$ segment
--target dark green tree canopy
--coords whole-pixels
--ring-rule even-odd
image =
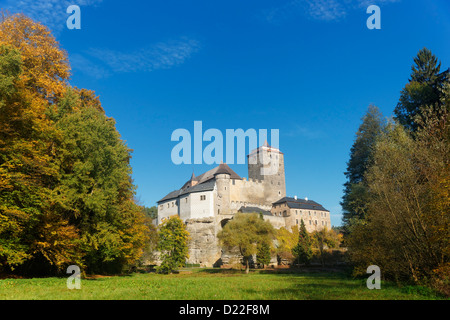
[[[376,106],[370,105],[356,134],[356,138],[350,152],[350,159],[347,165],[347,170],[345,173],[347,180],[344,186],[344,193],[341,204],[343,209],[343,219],[344,225],[348,224],[351,219],[355,217],[362,217],[365,211],[364,198],[365,191],[364,182],[364,175],[370,165],[372,152],[378,138],[386,126],[386,122],[379,110]]]
[[[297,262],[297,264],[308,264],[311,259],[313,255],[312,248],[312,241],[306,229],[303,219],[301,219],[301,222],[299,232],[298,242],[296,246],[292,249],[292,252]]]
[[[428,48],[422,48],[414,59],[414,65],[410,68],[412,70],[409,81],[403,89],[398,103],[394,111],[397,120],[408,130],[417,131],[416,117],[421,115],[423,108],[429,106],[438,108],[441,106],[442,90],[444,83],[448,80],[449,70],[441,72],[441,63],[433,53]]]

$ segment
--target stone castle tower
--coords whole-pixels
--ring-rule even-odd
[[[248,156],[248,178],[254,180],[263,182],[264,197],[269,204],[273,203],[286,196],[285,170],[284,167],[284,154],[279,149],[269,146],[267,140],[262,146],[251,152]]]

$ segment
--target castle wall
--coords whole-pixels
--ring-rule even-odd
[[[259,180],[233,180],[230,185],[230,201],[241,204],[242,202],[244,206],[256,206],[260,207],[262,206],[271,207],[272,202],[268,201],[267,196],[267,185],[263,181]],[[236,208],[239,209],[242,205]]]
[[[214,216],[214,206],[216,195],[216,191],[214,190],[212,191],[196,192],[188,195],[188,201],[180,199],[181,206],[180,204],[180,218],[184,221],[187,219],[197,219]],[[184,206],[182,205],[184,201]]]
[[[282,217],[269,215],[264,215],[263,217],[265,221],[269,221],[273,226],[275,229],[279,229],[282,227],[286,227],[286,219]]]
[[[301,219],[303,219],[306,228],[308,232],[318,231],[325,227],[331,230],[331,224],[330,213],[326,211],[318,210],[311,210],[290,208],[285,204],[281,204],[273,207],[271,211],[274,216],[285,216],[286,226],[289,230],[293,226],[300,226],[301,222]]]
[[[158,223],[159,225],[162,221],[164,219],[174,215],[178,215],[179,211],[179,204],[177,199],[172,199],[159,204],[158,207]]]

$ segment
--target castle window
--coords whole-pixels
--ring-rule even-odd
[[[235,184],[235,180],[233,178],[232,183],[234,186]]]
[[[172,202],[172,207],[174,207],[174,202]]]
[[[281,191],[279,191],[278,194],[281,195]]]
[[[167,207],[169,208],[170,207],[170,203],[167,203]]]
[[[187,203],[188,202],[188,198],[185,198],[185,202]]]
[[[317,220],[315,220],[315,225],[317,225]]]
[[[309,222],[310,226],[312,223],[310,219]]]
[[[201,201],[206,200],[206,195],[200,195],[200,200],[203,200]]]
[[[298,226],[299,222],[298,224],[298,219],[296,219],[296,223]]]

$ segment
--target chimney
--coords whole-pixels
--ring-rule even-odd
[[[297,196],[295,194],[294,199],[297,200]]]
[[[305,197],[305,201],[308,201],[308,199],[309,198]]]

